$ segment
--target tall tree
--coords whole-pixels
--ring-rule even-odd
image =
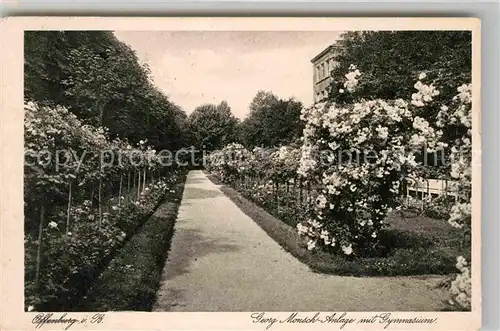
[[[134,51],[127,45],[120,41],[110,31],[34,31],[25,33],[25,99],[45,104],[64,106],[88,124],[107,126],[111,135],[126,138],[133,142],[145,139],[157,147],[178,148],[185,143],[181,141],[185,135],[181,132],[185,114],[151,83],[149,68],[139,61]]]
[[[349,102],[353,99],[392,99],[399,98],[408,99],[416,91],[413,86],[419,74],[423,72],[427,74],[429,80],[436,86],[440,87],[444,100],[456,94],[456,88],[465,82],[470,82],[472,61],[471,35],[469,31],[359,31],[344,33],[338,42],[339,48],[339,53],[336,57],[338,64],[331,73],[333,79],[330,88],[329,99],[336,102]],[[351,64],[355,65],[362,74],[359,85],[354,95],[342,93],[344,78]]]
[[[240,135],[241,139],[246,146],[251,148],[256,146],[269,147],[289,144],[299,139],[302,134],[304,126],[300,118],[300,114],[303,107],[301,103],[291,98],[286,100],[279,98],[271,92],[263,91],[259,91],[250,104],[250,113],[240,126]]]
[[[204,148],[210,150],[220,149],[227,144],[235,141],[236,137],[236,129],[238,125],[238,121],[231,112],[231,109],[226,101],[222,101],[219,105],[209,104],[205,104],[198,107],[190,115],[188,119],[188,127],[193,139],[193,144],[200,148]]]

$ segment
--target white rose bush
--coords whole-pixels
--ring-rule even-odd
[[[278,217],[286,216],[287,223],[295,225],[306,208],[306,201],[311,193],[304,182],[300,180],[297,173],[301,152],[299,148],[292,146],[282,146],[278,148],[268,149],[257,147],[250,151],[240,144],[233,143],[228,145],[221,150],[212,152],[205,161],[206,169],[216,176],[223,182],[232,186],[247,197],[265,208]]]
[[[449,105],[444,105],[439,109],[437,126],[442,127],[448,126],[453,128],[454,135],[450,137],[451,153],[451,166],[450,177],[458,181],[460,190],[461,197],[452,208],[448,222],[455,228],[464,230],[464,237],[470,239],[471,232],[472,206],[471,198],[472,194],[472,162],[473,158],[472,141],[472,84],[464,84],[457,88],[457,94]],[[455,307],[462,310],[471,310],[471,270],[467,261],[468,257],[458,256],[456,267],[460,272],[452,283],[450,289],[452,296],[450,303]]]
[[[388,212],[398,206],[398,199],[401,182],[408,177],[417,176],[419,166],[415,159],[418,152],[425,148],[430,152],[442,146],[439,142],[442,132],[433,128],[431,124],[417,114],[416,108],[423,107],[439,93],[432,85],[426,85],[419,81],[415,85],[416,92],[410,100],[363,100],[348,104],[318,104],[303,111],[302,118],[306,123],[299,174],[319,187],[320,191],[308,219],[298,225],[298,231],[309,239],[309,249],[320,247],[348,255],[364,255],[374,248]],[[351,73],[346,75],[346,87],[349,92],[354,92],[361,73],[352,65]]]
[[[429,174],[439,174],[440,178],[458,182],[459,194],[447,220],[454,235],[459,234],[455,229],[463,229],[465,241],[470,240],[471,202],[471,83],[458,86],[456,96],[444,98],[439,91],[451,87],[434,85],[437,73],[417,72],[413,81],[414,93],[406,99],[385,100],[379,99],[364,99],[356,97],[356,88],[363,82],[363,73],[352,64],[337,94],[341,96],[340,102],[318,103],[302,111],[301,118],[305,123],[300,146],[282,146],[268,149],[256,148],[250,151],[240,144],[232,144],[220,151],[212,153],[207,159],[207,169],[289,225],[296,227],[306,249],[312,252],[320,252],[342,257],[345,261],[367,265],[340,267],[334,270],[347,274],[380,274],[453,273],[454,256],[447,253],[435,254],[427,248],[423,236],[413,240],[420,247],[397,251],[387,259],[378,261],[370,258],[391,252],[387,244],[387,219],[391,211],[404,208],[402,196],[409,181],[431,178]],[[460,273],[451,285],[452,303],[461,309],[470,309],[470,278],[469,257],[459,256],[456,260],[456,267]],[[424,153],[439,153],[450,155],[451,164],[440,164],[431,169],[423,160]],[[408,266],[415,251],[419,253],[417,267]],[[441,210],[440,218],[449,211],[448,200]]]
[[[106,129],[85,124],[65,108],[41,106],[31,102],[25,104],[25,226],[27,230],[25,240],[26,299],[25,304],[33,309],[49,309],[52,302],[70,302],[80,295],[83,287],[89,284],[102,263],[109,258],[153,211],[166,194],[181,178],[178,170],[162,168],[159,156],[143,139],[136,147],[119,138],[110,139]]]

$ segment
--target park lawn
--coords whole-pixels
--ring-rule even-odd
[[[402,212],[392,212],[387,219],[388,227],[380,233],[382,250],[381,256],[367,257],[348,257],[321,251],[311,251],[307,250],[304,239],[300,237],[290,221],[285,220],[282,213],[281,220],[271,214],[230,187],[221,183],[215,176],[207,174],[209,178],[246,214],[254,220],[263,230],[286,250],[302,262],[309,266],[313,271],[328,274],[358,276],[399,276],[422,275],[443,275],[456,273],[456,257],[462,255],[466,257],[470,256],[470,247],[463,238],[463,232],[452,227],[444,220],[438,220],[419,215],[406,215]]]

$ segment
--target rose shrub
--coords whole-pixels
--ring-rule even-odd
[[[299,179],[297,173],[301,152],[299,148],[292,146],[285,146],[267,149],[257,147],[250,151],[240,144],[230,144],[221,150],[213,152],[206,159],[206,169],[216,176],[225,183],[231,185],[245,196],[257,203],[278,217],[283,217],[289,225],[295,226],[305,215],[307,197],[311,195],[311,191]]]
[[[347,255],[356,254],[362,255],[374,249],[378,242],[378,237],[387,213],[398,206],[398,199],[401,182],[407,177],[417,177],[419,165],[416,161],[416,154],[423,148],[431,152],[445,145],[438,140],[443,133],[418,115],[422,111],[421,107],[433,107],[433,98],[440,94],[434,86],[417,81],[415,85],[416,92],[409,101],[400,99],[394,100],[363,100],[348,104],[321,103],[303,111],[302,118],[306,123],[304,134],[299,174],[321,188],[309,218],[298,226],[298,231],[309,238],[308,245],[310,249],[320,246],[325,249],[341,252]],[[344,93],[353,92],[362,76],[355,66],[351,66],[351,73],[347,74]]]
[[[296,225],[298,231],[306,240],[308,249],[313,250],[317,248],[346,256],[369,257],[381,250],[392,249],[380,238],[388,233],[383,231],[387,214],[393,209],[399,209],[403,200],[401,196],[409,179],[423,180],[431,173],[439,173],[441,178],[448,180],[459,180],[459,196],[456,204],[448,198],[436,199],[428,212],[434,216],[442,218],[451,208],[450,225],[466,228],[470,223],[471,206],[470,201],[471,120],[470,115],[471,85],[464,85],[458,88],[459,94],[451,100],[441,98],[440,89],[449,87],[435,86],[436,78],[433,73],[421,73],[414,85],[415,91],[410,100],[397,99],[393,100],[357,100],[355,96],[346,97],[343,102],[335,103],[330,102],[317,104],[303,110],[301,118],[306,123],[300,148],[282,147],[278,150],[261,150],[257,148],[251,152],[240,145],[232,145],[208,156],[207,169],[226,179],[233,187],[275,214],[291,201],[294,206],[283,213],[283,219],[290,224],[286,219],[296,214],[300,218]],[[447,164],[442,164],[436,169],[430,169],[422,160],[423,153],[434,153],[438,151],[449,152],[453,161],[450,168]],[[364,75],[352,65],[339,94],[354,94]],[[471,272],[460,263],[461,276],[454,287],[454,294],[459,289],[464,294],[455,294],[456,301],[464,304],[468,289],[466,272]],[[289,183],[308,185],[306,197],[295,200],[287,194]],[[242,158],[228,160],[224,157],[235,152]],[[443,253],[443,261],[449,258]],[[297,192],[302,195],[302,187]],[[296,202],[306,201],[305,205]],[[251,184],[246,183],[249,176]]]
[[[451,147],[451,168],[450,175],[453,179],[458,180],[461,195],[459,200],[452,207],[448,221],[453,227],[463,229],[466,238],[468,238],[470,243],[472,212],[472,163],[473,159],[472,140],[472,84],[465,84],[457,88],[458,93],[448,105],[444,105],[439,109],[437,126],[442,127],[448,126],[453,128],[454,135],[449,138]],[[467,310],[471,310],[471,270],[467,265],[467,261],[470,257],[459,256],[457,259],[457,268],[460,272],[452,283],[450,291],[453,296],[450,302],[452,305],[460,309]]]
[[[162,168],[160,160],[155,150],[148,146],[143,139],[135,148],[126,141],[116,138],[111,140],[106,129],[85,124],[65,108],[41,106],[28,102],[25,106],[25,174],[24,179],[25,231],[25,303],[28,310],[37,309],[54,300],[71,300],[82,293],[82,284],[88,283],[99,266],[135,229],[154,208],[165,192],[179,177],[178,170]]]

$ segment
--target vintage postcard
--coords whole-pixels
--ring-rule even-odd
[[[334,330],[478,330],[481,324],[481,233],[480,20],[471,18],[156,18],[22,17],[5,19],[1,26],[2,125],[1,218],[1,330]]]

